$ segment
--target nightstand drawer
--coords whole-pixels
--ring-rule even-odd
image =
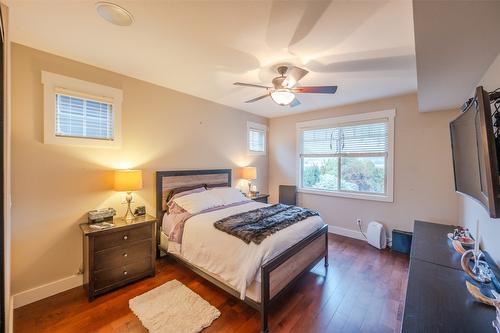
[[[151,239],[152,235],[152,229],[151,225],[147,225],[139,227],[128,229],[121,231],[117,231],[110,233],[100,235],[96,235],[94,239],[94,247],[95,251],[98,251],[118,246],[127,246],[131,243],[133,243],[140,240]]]
[[[127,246],[124,246],[107,249],[96,252],[94,258],[94,269],[95,271],[117,267],[120,267],[141,259],[152,256],[152,250],[151,239],[145,239],[147,240],[140,241]]]
[[[132,279],[142,274],[145,274],[151,270],[151,257],[147,257],[143,259],[120,267],[110,269],[106,269],[94,272],[94,286],[96,291],[109,287],[113,286],[113,285],[128,279]]]

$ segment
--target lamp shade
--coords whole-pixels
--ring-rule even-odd
[[[128,192],[142,189],[142,170],[116,170],[114,176],[114,189],[117,191],[124,191]]]
[[[257,171],[256,167],[243,167],[242,170],[242,178],[248,180],[255,180],[257,177]]]

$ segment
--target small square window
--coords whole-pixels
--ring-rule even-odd
[[[44,143],[117,148],[121,146],[121,112],[122,90],[43,71],[42,71],[42,82],[44,86]]]
[[[248,153],[250,154],[265,155],[266,151],[267,126],[261,124],[249,122],[247,124],[247,131]]]
[[[55,136],[64,137],[87,138],[105,140],[114,140],[113,107],[111,103],[88,98],[82,98],[66,94],[56,93],[56,125]]]

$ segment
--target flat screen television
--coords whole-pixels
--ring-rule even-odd
[[[499,179],[498,158],[499,154],[494,131],[489,95],[481,86],[476,89],[475,97],[465,104],[463,112],[450,123],[454,173],[456,191],[467,195],[477,200],[488,210],[490,217],[495,218],[500,217],[500,204],[499,193],[500,183]]]

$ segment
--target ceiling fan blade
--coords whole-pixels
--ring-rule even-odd
[[[289,107],[295,107],[301,104],[301,103],[296,97],[289,105]]]
[[[330,94],[334,94],[337,90],[337,86],[308,86],[310,87],[304,86],[306,87],[299,87],[291,89],[292,92],[297,93],[317,93]]]
[[[283,84],[285,86],[288,88],[292,88],[296,85],[298,81],[304,77],[308,72],[307,70],[297,67],[294,66],[288,70],[287,76]]]
[[[232,84],[239,86],[253,87],[260,88],[270,89],[271,88],[266,86],[255,84],[244,83],[238,82],[236,82]]]
[[[263,95],[249,100],[245,101],[245,103],[250,103],[260,100],[269,96],[269,94],[265,94],[267,95]]]

